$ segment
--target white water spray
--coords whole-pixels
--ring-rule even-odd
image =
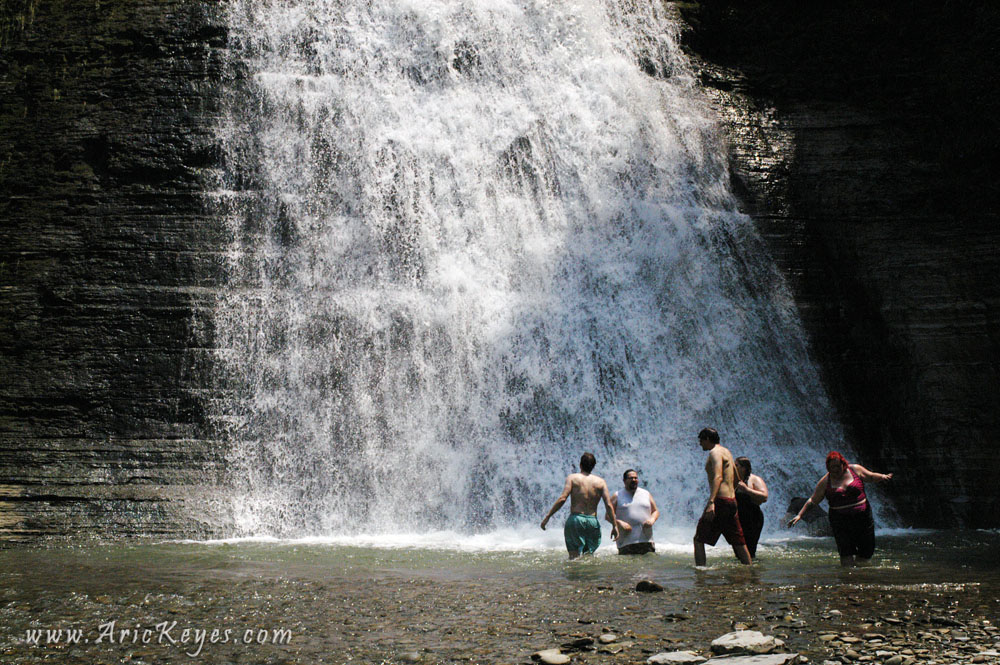
[[[707,493],[697,430],[715,425],[734,454],[747,454],[772,487],[771,522],[782,513],[790,495],[812,489],[827,449],[843,440],[841,430],[809,360],[791,302],[748,218],[735,211],[722,142],[677,42],[678,21],[658,4],[623,0],[365,0],[235,0],[230,9],[232,87],[227,120],[220,130],[228,167],[219,195],[231,230],[230,281],[215,311],[221,370],[229,390],[219,409],[231,449],[234,531],[285,536],[448,530],[482,531],[537,522],[586,449],[614,489],[625,467],[637,467],[663,510],[662,526],[691,524]]]

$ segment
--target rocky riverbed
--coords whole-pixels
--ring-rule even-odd
[[[895,566],[841,572],[832,557],[820,561],[813,576],[786,575],[781,569],[787,560],[774,558],[749,571],[719,558],[706,570],[696,570],[680,557],[660,556],[625,562],[611,554],[572,564],[563,561],[560,553],[449,554],[303,545],[263,546],[168,544],[7,550],[0,553],[0,661],[13,664],[39,663],[522,663],[541,662],[608,663],[685,662],[663,658],[718,658],[712,642],[733,631],[756,631],[774,642],[762,651],[780,654],[767,663],[875,663],[891,665],[1000,662],[1000,614],[995,581],[923,582]],[[637,584],[651,575],[663,591],[636,591]],[[81,631],[70,644],[67,630]]]

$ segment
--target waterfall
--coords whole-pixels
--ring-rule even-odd
[[[214,311],[223,397],[214,408],[228,447],[234,532],[285,536],[443,529],[478,531],[538,522],[585,450],[596,453],[599,473],[616,489],[625,468],[636,467],[661,506],[661,524],[693,524],[707,493],[697,431],[713,425],[736,455],[747,454],[772,488],[771,519],[782,513],[790,496],[812,490],[828,449],[841,446],[843,434],[809,357],[793,304],[749,219],[736,210],[718,126],[678,45],[679,20],[662,3],[604,0],[234,0],[229,6],[231,80],[219,135],[227,165],[216,198],[228,224],[227,283]]]

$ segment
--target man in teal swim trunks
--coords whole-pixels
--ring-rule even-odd
[[[544,531],[549,520],[564,504],[567,498],[571,498],[571,514],[565,523],[564,532],[565,542],[571,560],[583,554],[590,554],[597,550],[601,540],[601,531],[596,512],[599,501],[603,500],[606,510],[605,519],[612,524],[611,538],[616,540],[618,529],[614,510],[605,481],[591,472],[596,464],[596,459],[592,453],[587,452],[582,455],[580,462],[580,472],[571,474],[567,478],[561,494],[541,523],[541,527]]]

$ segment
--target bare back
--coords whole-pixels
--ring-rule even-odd
[[[607,490],[605,481],[600,477],[592,474],[574,473],[567,476],[567,483],[570,487],[570,509],[572,513],[579,513],[587,515],[596,515],[598,503]]]
[[[735,498],[735,468],[733,456],[729,450],[720,444],[716,444],[710,451],[705,467],[709,485],[711,489],[718,468],[721,467],[721,482],[718,490],[717,497],[726,498]]]

